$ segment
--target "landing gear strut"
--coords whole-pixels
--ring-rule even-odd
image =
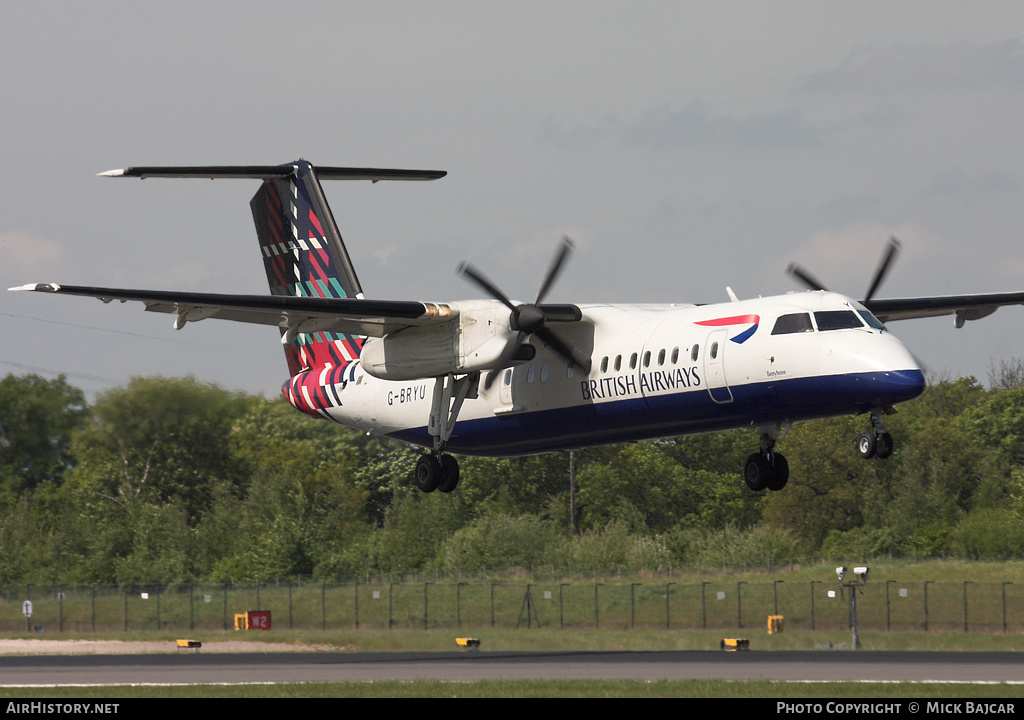
[[[859,454],[866,459],[872,458],[885,459],[891,456],[894,448],[894,442],[891,435],[886,431],[881,420],[882,411],[874,410],[871,414],[871,429],[861,434],[858,439],[857,444]]]
[[[421,456],[416,463],[415,472],[415,482],[420,491],[427,492],[438,490],[444,493],[450,493],[457,487],[459,480],[459,466],[457,460],[443,451],[451,435],[460,410],[465,400],[477,398],[480,375],[478,372],[457,378],[452,374],[436,377],[427,429],[433,439],[433,452]]]
[[[788,431],[788,425],[783,429],[777,427],[762,432],[760,452],[751,454],[746,460],[743,473],[745,482],[752,491],[759,492],[765,489],[777,491],[785,487],[789,478],[789,469],[787,459],[780,453],[774,452],[775,443]]]

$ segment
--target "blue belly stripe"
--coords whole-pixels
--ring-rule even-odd
[[[586,404],[549,410],[508,414],[457,422],[447,448],[452,453],[487,456],[512,456],[599,445],[862,413],[913,399],[922,393],[926,383],[920,370],[861,373],[794,379],[781,379],[730,386],[734,401],[722,404],[714,402],[705,387],[692,388],[685,392]],[[390,433],[392,437],[415,444],[430,447],[432,442],[425,426]]]

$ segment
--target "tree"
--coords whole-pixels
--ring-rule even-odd
[[[199,383],[194,378],[174,379],[152,377],[132,379],[127,387],[109,390],[97,397],[89,423],[74,435],[73,449],[80,462],[74,473],[74,481],[97,495],[122,504],[141,502],[161,503],[174,499],[180,503],[191,526],[195,526],[213,497],[213,488],[219,483],[237,484],[241,482],[240,468],[231,454],[229,440],[233,420],[243,413],[252,400],[214,386]]]
[[[43,482],[61,483],[66,471],[75,463],[71,448],[71,434],[84,423],[89,413],[82,391],[68,384],[63,375],[53,380],[47,380],[36,375],[16,376],[9,374],[0,381],[0,488],[11,497],[20,498],[24,491],[33,489]]]

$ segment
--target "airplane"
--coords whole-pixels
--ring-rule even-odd
[[[757,431],[760,446],[746,459],[741,475],[752,492],[781,490],[790,478],[787,460],[776,448],[794,422],[853,414],[867,415],[869,427],[856,440],[861,457],[887,459],[895,447],[882,418],[924,391],[925,377],[915,358],[884,324],[896,320],[953,314],[958,328],[1005,305],[1024,305],[1024,292],[887,299],[874,298],[900,247],[893,237],[863,301],[832,292],[801,267],[790,265],[789,272],[810,290],[742,301],[728,288],[730,302],[711,304],[551,304],[544,301],[574,247],[564,237],[533,302],[513,301],[475,267],[462,263],[457,272],[489,295],[455,303],[367,299],[319,181],[324,180],[431,181],[446,176],[444,171],[333,167],[316,167],[302,159],[279,166],[134,167],[100,173],[106,177],[252,179],[262,182],[250,203],[271,295],[239,295],[75,286],[52,283],[30,284],[10,289],[143,303],[147,311],[175,314],[174,328],[212,318],[278,326],[290,374],[281,389],[288,402],[303,413],[425,447],[415,466],[414,481],[421,491],[451,493],[459,483],[459,465],[454,455],[515,456],[747,427]]]

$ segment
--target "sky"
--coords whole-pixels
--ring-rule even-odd
[[[899,237],[904,249],[878,297],[1024,291],[1024,4],[1018,2],[734,2],[470,1],[85,3],[0,1],[0,158],[0,288],[38,282],[208,292],[266,293],[267,287],[248,204],[257,180],[109,179],[95,174],[130,165],[281,164],[302,157],[315,164],[447,170],[447,177],[431,183],[325,182],[325,190],[367,297],[442,302],[478,297],[479,291],[454,273],[459,261],[470,260],[511,296],[531,301],[563,233],[578,247],[548,302],[725,302],[729,285],[741,299],[802,289],[784,271],[795,260],[833,289],[862,298],[890,235]],[[137,375],[191,376],[235,390],[274,397],[288,373],[276,329],[209,320],[172,330],[173,316],[143,312],[139,304],[5,292],[0,297],[0,373],[62,375],[92,397]],[[957,330],[951,317],[891,323],[933,377],[974,376],[985,382],[994,364],[1024,357],[1024,307],[1011,307]]]

